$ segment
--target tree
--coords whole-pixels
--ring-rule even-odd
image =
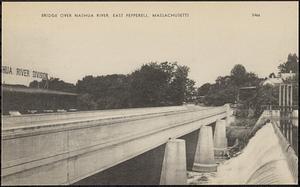
[[[246,75],[246,77],[244,81],[243,85],[248,86],[257,86],[259,85],[261,81],[257,75],[255,73],[251,72],[247,72]]]
[[[150,63],[144,65],[139,69],[133,72],[130,76],[130,90],[131,100],[134,106],[138,107],[153,106],[158,106],[164,103],[165,98],[168,85],[168,82],[170,78],[169,72],[162,69],[161,70],[161,66],[156,63]],[[167,66],[166,64],[163,65]]]
[[[252,104],[255,110],[256,117],[257,115],[258,117],[261,113],[263,109],[262,105],[278,105],[278,99],[279,95],[278,90],[279,89],[277,85],[276,87],[270,85],[266,85],[264,86],[259,86],[257,90],[257,94],[255,98],[255,99],[252,100]]]
[[[289,73],[291,71],[294,73],[298,74],[299,72],[299,65],[298,58],[296,54],[291,54],[291,52],[288,56],[287,60],[286,62],[281,64],[278,66],[279,72],[280,73]]]
[[[232,79],[235,83],[237,86],[241,86],[245,81],[247,74],[246,75],[246,70],[244,66],[240,64],[236,64],[238,65],[235,65],[231,71],[231,75]]]
[[[256,74],[252,72],[247,72],[243,65],[237,64],[232,68],[230,76],[220,76],[216,79],[216,83],[211,85],[207,84],[204,86],[199,88],[199,92],[203,89],[205,89],[204,95],[205,95],[204,99],[204,103],[208,105],[218,105],[216,106],[222,105],[226,103],[235,103],[240,88],[244,86],[258,86],[260,82],[260,80]],[[251,92],[247,92],[243,95],[246,95],[247,100],[251,99],[256,95]]]
[[[192,79],[187,79],[186,84],[185,95],[185,99],[183,99],[187,102],[194,102],[195,100],[196,94],[195,81],[191,80]]]
[[[274,72],[273,72],[271,73],[270,73],[268,77],[271,78],[275,78],[276,76]]]
[[[207,94],[211,86],[211,84],[210,83],[206,83],[202,85],[202,86],[197,89],[197,95],[199,96],[203,96]]]
[[[128,76],[119,74],[111,74],[113,75],[99,76],[95,77],[91,76],[87,76],[77,82],[76,86],[79,93],[83,94],[87,94],[91,95],[97,104],[97,109],[103,109],[124,108],[130,106],[129,101],[129,83]]]
[[[204,98],[204,103],[207,105],[219,106],[223,105],[227,103],[234,103],[236,98],[236,89],[231,85],[226,88],[218,89],[218,87],[212,87]]]
[[[62,81],[57,78],[51,79],[49,82],[49,88],[65,91],[67,90],[79,93],[81,97],[78,97],[78,108],[83,110],[98,109],[112,109],[117,108],[140,107],[162,106],[171,105],[181,105],[185,101],[192,101],[195,95],[195,82],[188,78],[189,67],[180,65],[176,62],[166,62],[158,63],[152,62],[143,65],[129,75],[115,74],[103,76],[96,76],[88,75],[77,81],[76,86]],[[38,86],[38,82],[32,82],[30,86],[34,87]]]
[[[216,79],[215,83],[216,81],[216,85],[219,89],[229,87],[227,86],[233,85],[232,77],[228,76],[223,76],[225,77],[220,76]]]
[[[173,76],[172,81],[170,84],[168,91],[168,95],[170,96],[170,102],[174,104],[175,105],[181,105],[185,99],[185,95],[187,87],[188,78],[187,78],[189,70],[190,69],[186,66],[182,66],[177,64],[175,64],[176,69]]]
[[[299,73],[299,63],[298,58],[296,54],[291,54],[291,52],[288,56],[287,60],[286,62],[281,64],[278,66],[279,72],[280,73],[289,73],[291,70],[294,74],[295,72],[295,76],[289,78],[284,81],[286,83],[292,83],[293,85],[293,103],[294,105],[298,103],[298,94]]]
[[[77,99],[77,104],[79,109],[82,110],[92,110],[97,109],[97,102],[96,104],[95,100],[92,95],[85,93],[86,94],[81,94]]]
[[[177,62],[169,63],[171,62],[164,62],[159,64],[154,62],[145,64],[139,69],[133,72],[130,76],[130,83],[131,99],[134,107],[135,106],[141,107],[146,106],[152,106],[175,105],[179,105],[183,103],[183,101],[191,101],[195,93],[195,82],[188,78],[189,67],[177,64]]]
[[[60,78],[54,78],[52,77],[48,80],[43,80],[39,81],[33,80],[35,81],[30,82],[29,87],[34,88],[45,88],[45,85],[48,84],[48,89],[53,90],[63,91],[68,92],[76,92],[76,88],[74,84],[65,82],[64,81],[59,79]]]

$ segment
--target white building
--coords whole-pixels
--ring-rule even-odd
[[[274,86],[278,84],[283,83],[283,81],[289,79],[287,78],[291,78],[295,76],[296,74],[291,72],[290,70],[290,73],[281,73],[278,77],[272,76],[266,79],[262,84],[265,85],[269,84],[270,85]]]

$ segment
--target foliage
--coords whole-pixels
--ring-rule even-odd
[[[274,72],[273,72],[271,73],[270,73],[268,77],[271,78],[277,77],[276,76]]]
[[[195,82],[188,78],[189,68],[176,62],[168,62],[156,63],[153,62],[143,65],[138,69],[128,75],[119,74],[115,74],[103,76],[95,76],[88,75],[77,81],[76,85],[70,84],[56,78],[52,78],[48,81],[49,89],[72,92],[76,92],[80,94],[77,102],[78,108],[83,110],[100,109],[131,108],[129,107],[147,107],[173,105],[180,105],[184,102],[192,102],[196,94]],[[45,86],[46,82],[45,80],[40,82],[34,81],[30,83],[30,87],[40,87]]]
[[[256,116],[260,114],[262,105],[276,105],[278,101],[278,87],[264,86],[260,85],[261,80],[254,72],[248,72],[242,64],[236,64],[231,70],[230,75],[218,77],[214,84],[206,83],[197,89],[195,87],[195,82],[188,78],[189,66],[180,65],[176,62],[167,62],[157,63],[152,62],[143,65],[129,75],[115,74],[95,77],[90,75],[84,77],[74,85],[52,77],[48,82],[44,81],[34,81],[30,83],[30,87],[44,87],[47,83],[49,89],[70,92],[76,92],[82,95],[78,99],[78,107],[86,110],[93,109],[110,109],[119,108],[142,107],[176,105],[180,105],[185,102],[195,102],[195,98],[202,101],[207,105],[219,106],[228,103],[236,103],[239,99],[238,107],[240,116],[248,116],[250,108],[254,110]],[[281,73],[285,73],[291,71],[296,72],[296,76],[285,82],[298,83],[298,57],[294,54],[289,54],[286,62],[277,66]],[[294,103],[298,102],[298,84],[295,84],[294,88]],[[253,86],[257,89],[243,91],[239,88]],[[273,72],[272,76],[276,75]]]
[[[226,135],[228,143],[229,146],[233,146],[237,138],[239,142],[239,145],[240,149],[241,149],[247,145],[248,139],[249,134],[251,130],[250,128],[244,128],[232,126],[226,128]]]
[[[133,72],[130,76],[131,94],[131,98],[134,106],[142,107],[147,106],[179,105],[183,103],[183,101],[187,100],[191,100],[195,90],[194,86],[195,82],[187,78],[189,70],[188,66],[181,66],[176,63],[164,62],[159,64],[155,63],[144,64],[141,68]]]
[[[243,127],[241,126],[246,127],[253,127],[255,124],[257,120],[256,118],[251,118],[245,117],[247,118],[236,118],[235,123],[234,121],[234,125],[233,123],[232,126],[236,126]]]
[[[236,139],[238,139],[239,143],[239,148],[241,149],[246,146],[251,136],[251,134],[252,130],[256,123],[257,119],[255,118],[239,118],[235,120],[235,121],[231,126],[227,127],[226,128],[226,135],[228,142],[229,146],[232,146],[235,142]]]
[[[231,77],[232,81],[236,84],[234,85],[240,86],[245,82],[247,77],[246,70],[244,66],[240,64],[236,64],[238,65],[235,65],[231,71]]]
[[[211,86],[211,84],[210,83],[206,83],[204,84],[200,87],[197,89],[197,93],[199,96],[203,96],[207,94]]]
[[[63,91],[68,92],[75,92],[76,90],[76,88],[74,84],[69,83],[62,81],[64,80],[59,80],[59,78],[52,78],[52,76],[49,80],[35,81],[30,82],[29,87],[34,88],[45,88],[48,83],[48,89],[55,90]]]
[[[233,86],[229,86],[225,88],[212,87],[204,98],[204,103],[207,105],[219,106],[223,105],[227,103],[233,103],[235,102],[236,94],[236,88]]]
[[[76,85],[78,93],[83,94],[87,93],[91,95],[92,96],[95,103],[97,109],[110,109],[128,107],[128,99],[129,95],[128,78],[126,75],[113,74],[113,75],[100,76],[94,77],[89,75],[78,81]]]
[[[132,103],[132,105],[136,107],[151,106],[159,106],[161,103],[166,94],[168,81],[170,78],[167,72],[165,72],[155,63],[149,63],[151,64],[146,64],[142,66],[139,70],[137,70],[130,75],[130,96]]]
[[[263,109],[262,106],[267,105],[276,105],[280,104],[278,102],[279,95],[278,90],[279,89],[278,86],[264,85],[266,86],[260,86],[258,89],[257,94],[255,100],[254,98],[253,106],[255,109],[255,115],[258,116],[262,113]]]
[[[111,75],[92,77],[94,76],[87,76],[77,82],[76,86],[79,93],[87,93],[93,96],[98,109],[126,108],[131,107],[151,107],[155,106],[178,105],[182,104],[185,101],[191,101],[195,93],[195,82],[187,77],[188,76],[189,68],[178,64],[176,62],[172,63],[168,62],[158,63],[151,62],[143,65],[138,69],[128,75]]]
[[[195,86],[195,81],[191,80],[192,79],[187,79],[186,82],[186,87],[184,97],[185,95],[185,102],[194,102],[195,98],[196,98],[197,92]]]
[[[279,65],[278,68],[279,72],[282,73],[289,73],[291,71],[294,73],[298,74],[299,72],[299,65],[298,58],[296,54],[291,54],[291,52],[288,56],[287,60],[286,62]]]
[[[79,96],[78,97],[77,101],[78,107],[82,110],[91,110],[96,109],[97,105],[93,97],[89,94],[83,94]]]
[[[244,86],[255,86],[259,85],[260,80],[259,79],[256,74],[255,74],[251,72],[247,72],[243,65],[238,64],[236,65],[235,65],[231,71],[231,75],[229,76],[223,76],[225,77],[220,76],[216,79],[216,83],[215,84],[211,84],[207,83],[203,85],[199,88],[197,93],[200,95],[204,95],[204,103],[207,105],[211,105],[218,106],[223,105],[226,103],[235,103],[237,99],[239,87],[240,88]],[[253,97],[253,93],[249,92],[244,93],[246,94],[248,99]]]

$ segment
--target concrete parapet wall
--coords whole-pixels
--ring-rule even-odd
[[[275,133],[279,139],[279,142],[283,152],[287,159],[288,165],[291,172],[293,176],[295,183],[298,183],[298,158],[295,152],[288,141],[286,139],[282,134],[279,128],[277,123],[273,122],[272,125],[274,129]]]
[[[293,176],[295,182],[298,183],[298,157],[290,144],[281,132],[279,128],[280,111],[278,110],[265,110],[260,117],[257,122],[252,131],[255,131],[260,126],[268,120],[272,122],[273,129],[279,140],[279,143],[285,156],[287,159],[288,166]],[[294,110],[292,115],[292,120],[294,123],[294,121],[298,122],[298,110]],[[295,123],[292,125],[298,126],[298,124],[296,125]]]
[[[277,184],[293,184],[297,183],[294,181],[291,169],[289,168],[288,159],[280,145],[280,140],[276,134],[275,129],[273,128],[271,123],[267,123],[261,127],[249,141],[247,145],[237,157],[234,157],[228,160],[223,164],[219,165],[217,174],[216,179],[216,184],[254,184],[258,185]],[[296,163],[294,167],[299,167]]]

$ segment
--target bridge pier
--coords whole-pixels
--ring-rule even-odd
[[[186,148],[186,161],[187,169],[188,171],[192,171],[196,150],[199,134],[200,129],[198,129],[190,133],[180,137],[177,139],[181,139],[185,140]]]
[[[233,111],[231,109],[230,105],[228,104],[223,105],[225,106],[226,110],[226,119],[225,117],[226,122],[226,126],[230,126],[231,123],[234,122],[235,118],[235,116],[233,116]]]
[[[217,120],[216,123],[214,135],[214,155],[217,162],[218,162],[224,159],[225,154],[227,147],[226,127],[226,121],[224,120]]]
[[[208,126],[204,126],[200,128],[200,131],[197,146],[196,151],[193,168],[193,171],[204,172],[213,172],[217,171],[217,165],[214,158],[214,149],[212,131],[212,127]]]
[[[186,160],[186,151],[185,140],[179,139],[172,139],[167,142],[165,152],[162,169],[160,183],[160,185],[183,185],[187,183],[187,179]]]

